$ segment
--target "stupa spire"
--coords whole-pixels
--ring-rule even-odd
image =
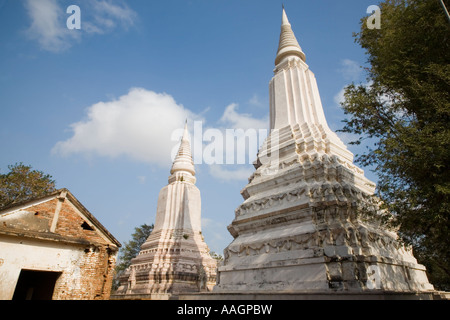
[[[275,61],[275,65],[277,65],[285,58],[289,56],[296,56],[306,62],[306,57],[301,48],[298,42],[292,29],[285,10],[283,5],[282,16],[282,21],[279,45]]]
[[[195,176],[195,170],[194,163],[192,158],[191,147],[189,139],[189,133],[188,129],[187,120],[186,121],[184,131],[179,149],[174,161],[170,172],[172,175],[179,171],[187,172],[194,176]]]

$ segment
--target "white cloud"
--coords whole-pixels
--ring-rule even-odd
[[[68,30],[65,23],[64,17],[66,17],[65,11],[59,6],[57,0],[25,0],[25,7],[31,20],[31,25],[26,34],[32,39],[38,41],[42,49],[53,52],[60,52],[69,48],[74,40],[79,40],[79,33]]]
[[[137,176],[137,178],[140,184],[144,184],[145,183],[147,179],[146,176]]]
[[[223,134],[223,149],[224,153],[223,158],[226,159],[229,155],[233,155],[235,163],[242,163],[240,164],[214,164],[209,166],[209,171],[212,176],[222,181],[226,181],[247,180],[254,170],[251,164],[256,157],[256,153],[263,141],[266,137],[269,126],[269,120],[268,116],[261,119],[255,117],[250,114],[242,113],[237,112],[238,104],[232,103],[226,107],[224,112],[218,123],[224,126],[220,129]],[[236,129],[233,141],[225,141],[231,137],[226,134],[226,129]],[[239,161],[245,159],[245,164]],[[245,130],[240,132],[237,129]]]
[[[66,140],[58,142],[51,151],[55,154],[66,156],[74,154],[96,155],[114,158],[120,156],[127,156],[135,160],[167,167],[171,162],[171,152],[177,142],[171,140],[173,132],[183,127],[186,119],[190,122],[194,120],[200,120],[198,116],[175,101],[173,97],[164,93],[160,94],[140,88],[133,88],[125,95],[116,100],[96,103],[87,109],[87,119],[70,125],[74,136]]]
[[[182,133],[185,120],[188,119],[191,131],[193,121],[203,121],[201,114],[197,114],[185,108],[176,102],[173,97],[165,93],[161,94],[141,88],[133,88],[125,95],[109,101],[95,103],[87,108],[87,114],[86,119],[69,125],[72,132],[71,138],[57,142],[51,152],[61,156],[81,155],[111,157],[127,156],[131,159],[165,167],[169,166],[179,143],[177,139]],[[203,158],[209,155],[205,150],[212,147],[211,143],[218,141],[208,142],[205,136],[208,131],[221,135],[220,146],[216,145],[215,151],[221,153],[218,158],[228,161],[227,156],[232,155],[236,161],[231,164],[225,165],[214,163],[209,166],[209,171],[212,176],[222,181],[245,180],[252,174],[253,170],[251,163],[255,158],[259,146],[266,137],[267,130],[259,130],[268,128],[268,119],[259,119],[247,114],[236,112],[237,104],[230,104],[225,110],[219,121],[221,128],[204,128],[202,139]],[[232,142],[227,144],[227,129],[244,129],[231,136]],[[138,177],[139,182],[144,183],[146,177]],[[208,163],[204,158],[203,163]]]
[[[349,59],[345,59],[341,61],[341,67],[338,71],[343,75],[344,79],[353,81],[357,81],[360,77],[362,73],[362,69],[359,64],[355,61]]]
[[[226,107],[224,113],[218,123],[224,124],[227,128],[240,129],[257,129],[255,130],[262,129],[268,129],[269,125],[269,121],[268,116],[262,119],[258,119],[249,114],[241,113],[237,113],[238,104],[232,103]]]
[[[363,71],[358,62],[348,59],[343,59],[340,64],[342,66],[338,70],[342,75],[345,80],[354,81],[359,81]],[[340,108],[341,104],[344,100],[345,87],[344,86],[333,98],[333,99],[336,105]]]
[[[347,146],[352,142],[357,141],[360,136],[355,134],[344,132],[336,132],[336,133],[342,142]]]
[[[126,29],[133,25],[137,17],[137,13],[128,7],[125,2],[122,1],[116,4],[111,1],[99,0],[91,0],[89,3],[92,16],[88,16],[89,20],[84,23],[83,29],[89,33],[97,33],[102,34],[108,32],[117,27],[120,27]]]
[[[345,87],[343,88],[335,95],[333,99],[337,106],[341,107],[341,102],[343,102],[345,98],[344,95],[345,91]]]
[[[263,104],[260,100],[257,94],[254,94],[253,96],[248,102],[250,105],[259,107],[263,106]]]
[[[344,102],[345,100],[345,99],[344,95],[346,86],[345,86],[335,95],[333,99],[337,106],[341,107],[341,102]],[[369,89],[373,85],[373,81],[372,80],[368,81],[370,82],[360,83],[360,85]],[[383,102],[388,102],[391,100],[385,95],[379,98]]]
[[[63,7],[59,1],[55,0],[25,0],[25,8],[31,21],[31,26],[26,30],[26,34],[32,39],[37,41],[42,49],[48,51],[56,53],[62,52],[68,49],[75,43],[79,42],[83,33],[88,34],[104,34],[113,30],[119,27],[126,29],[134,24],[137,17],[136,12],[129,8],[124,1],[120,0],[92,0],[84,2],[80,5],[81,17],[81,30],[71,30],[67,29],[66,22],[70,15],[66,13],[66,7]]]
[[[223,232],[227,227],[227,223],[222,222],[217,220],[218,219],[213,219],[202,217],[201,221],[202,225],[202,234],[204,235],[206,243],[207,243],[210,250],[215,252],[218,254],[223,255],[224,245],[232,240],[231,235],[227,232]]]
[[[254,171],[254,168],[250,167],[247,165],[227,165],[229,166],[222,165],[218,165],[214,164],[209,166],[209,173],[214,177],[222,181],[228,182],[229,181],[243,180],[247,180],[251,175]],[[227,167],[232,168],[234,169],[227,169]]]

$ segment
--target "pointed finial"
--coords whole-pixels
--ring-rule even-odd
[[[279,45],[275,61],[275,65],[277,65],[286,58],[290,56],[296,56],[306,62],[306,58],[293,32],[283,5],[282,18],[281,32],[280,36]]]
[[[189,141],[189,138],[188,123],[186,118],[184,130],[182,138],[182,142],[184,139],[185,141]]]
[[[284,5],[283,4],[282,17],[282,25],[287,25],[291,26],[290,25],[287,15],[285,11]]]

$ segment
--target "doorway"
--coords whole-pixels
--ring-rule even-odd
[[[22,269],[20,273],[18,281],[15,290],[13,300],[52,300],[53,293],[57,279],[62,274],[59,272],[39,271]]]

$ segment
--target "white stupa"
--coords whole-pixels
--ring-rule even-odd
[[[172,166],[168,180],[169,184],[160,191],[157,208],[156,220],[153,231],[147,240],[142,246],[139,255],[132,262],[126,273],[120,278],[121,284],[116,293],[115,298],[121,295],[126,299],[138,298],[151,299],[165,299],[177,294],[192,292],[206,292],[211,291],[216,281],[216,261],[209,254],[209,249],[203,238],[201,230],[201,198],[199,189],[195,185],[196,180],[194,164],[192,158],[188,129],[186,124],[180,147]]]
[[[363,171],[353,164],[353,155],[327,125],[315,77],[306,62],[306,57],[298,43],[283,8],[281,32],[278,51],[275,61],[274,76],[270,82],[270,119],[271,133],[259,151],[254,173],[249,179],[248,185],[241,191],[244,201],[236,210],[234,219],[228,228],[234,239],[224,251],[225,262],[218,270],[218,284],[213,291],[218,294],[284,293],[357,294],[395,292],[424,292],[434,289],[429,283],[423,265],[418,264],[411,251],[398,242],[396,232],[387,229],[378,223],[376,217],[377,207],[373,197],[375,184],[366,178]]]

